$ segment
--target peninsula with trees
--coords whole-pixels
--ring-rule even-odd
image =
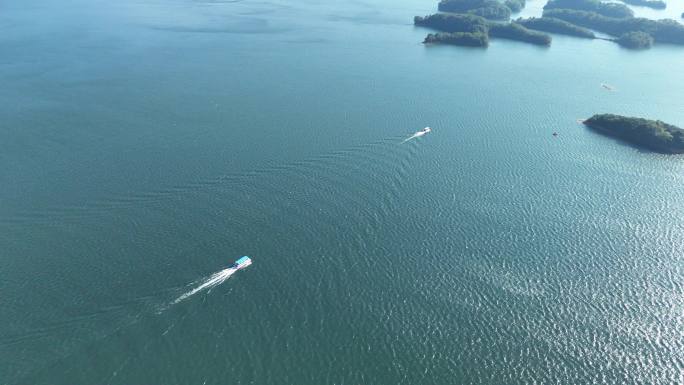
[[[531,17],[533,18],[524,19],[520,18],[515,22],[529,29],[578,37],[592,39],[597,38],[591,30],[581,27],[575,25],[560,19],[558,19],[551,17],[545,17],[539,18]]]
[[[658,120],[653,120],[609,114],[598,114],[582,122],[587,126],[602,134],[621,139],[625,141],[660,153],[669,154],[684,154],[684,129],[675,126]]]

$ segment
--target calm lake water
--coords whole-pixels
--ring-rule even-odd
[[[487,50],[420,45],[428,30],[412,27],[412,17],[435,11],[436,0],[373,1],[10,0],[0,11],[0,384],[350,384],[684,384],[684,157],[653,154],[588,131],[576,120],[604,112],[656,118],[684,127],[684,48],[662,45],[643,52],[625,50],[612,43],[556,36],[550,49],[495,39]],[[255,264],[215,286],[178,300],[242,255],[252,255]],[[402,144],[403,139],[429,124],[431,134]],[[684,12],[684,3],[671,1],[668,15]],[[531,0],[527,12],[534,15],[544,2]]]

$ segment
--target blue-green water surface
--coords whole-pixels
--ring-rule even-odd
[[[413,27],[411,17],[435,11],[437,1],[185,0],[18,0],[4,2],[0,13],[0,384],[594,384],[683,384],[684,380],[684,158],[651,153],[589,131],[576,121],[603,112],[655,118],[684,127],[684,48],[660,44],[649,51],[628,51],[613,43],[556,36],[550,49],[495,39],[488,49],[422,46],[427,30]],[[220,284],[177,301],[245,253],[255,262]],[[403,139],[429,124],[434,132],[402,144]],[[536,13],[542,0],[530,0],[528,13]]]

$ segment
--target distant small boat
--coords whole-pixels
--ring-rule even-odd
[[[553,132],[552,136],[553,135],[555,137],[559,136],[558,135],[558,133],[557,132]]]
[[[612,91],[615,89],[611,86],[607,84],[603,83],[601,83],[601,87],[602,87],[607,90]]]
[[[252,264],[252,260],[248,256],[244,256],[235,261],[235,262],[232,266],[233,269],[239,270],[243,269],[251,265]]]

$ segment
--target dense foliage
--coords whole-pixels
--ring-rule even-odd
[[[666,4],[664,1],[660,0],[620,0],[623,2],[627,4],[639,6],[649,7],[655,9],[664,9],[666,8]]]
[[[585,125],[605,134],[620,138],[635,144],[641,145],[659,152],[670,153],[684,153],[684,130],[678,127],[659,121],[608,114],[598,114],[584,121]]]
[[[544,6],[544,10],[559,9],[568,9],[584,11],[597,13],[602,16],[616,18],[630,18],[634,16],[633,11],[628,7],[623,4],[615,3],[605,3],[598,0],[551,0]]]
[[[652,36],[655,42],[662,43],[668,43],[684,45],[684,25],[672,20],[667,19],[659,20],[651,20],[643,18],[618,19],[605,17],[592,12],[579,11],[567,9],[550,9],[544,11],[544,17],[552,17],[564,20],[573,24],[592,29],[615,36],[621,36],[629,32],[643,32]]]
[[[507,6],[496,0],[441,0],[438,6],[438,9],[443,12],[464,13],[472,14],[494,20],[507,20],[511,16],[511,11]]]
[[[589,30],[559,19],[548,17],[536,18],[532,18],[515,20],[517,23],[529,29],[561,34],[591,39],[595,38],[595,34]]]
[[[527,42],[532,44],[548,46],[551,44],[551,37],[547,34],[530,30],[519,24],[514,22],[510,23],[490,23],[489,28],[489,36]]]
[[[513,13],[517,13],[521,11],[525,6],[525,0],[505,0],[504,5],[508,7]]]
[[[622,46],[633,49],[643,49],[650,48],[653,44],[653,37],[645,32],[636,31],[634,32],[628,32],[619,37],[616,42]]]
[[[440,13],[423,17],[416,16],[414,19],[414,24],[431,28],[441,31],[450,33],[457,32],[466,32],[487,34],[487,27],[488,25],[486,20],[478,16],[462,14],[443,14]]]
[[[428,34],[424,41],[424,44],[439,43],[463,46],[480,47],[487,47],[489,43],[489,40],[487,35],[483,33],[457,32],[447,33]]]
[[[467,12],[467,13],[483,17],[487,19],[494,20],[508,20],[511,15],[511,11],[508,7],[501,3],[497,2],[493,2],[490,6],[486,7],[473,9]]]

